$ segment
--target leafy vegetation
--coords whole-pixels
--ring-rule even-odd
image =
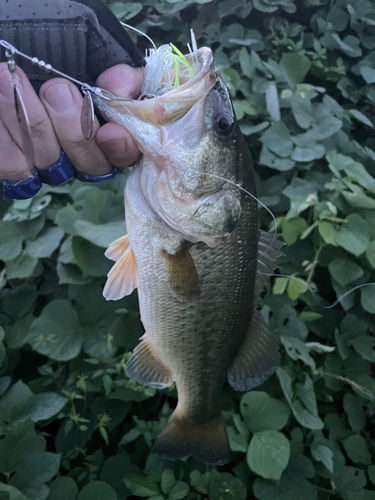
[[[375,286],[365,286],[342,298],[333,308],[325,308],[353,287],[375,281],[375,5],[367,0],[172,0],[146,0],[142,2],[109,2],[119,18],[147,32],[158,43],[172,42],[182,49],[188,41],[190,27],[194,28],[200,45],[212,46],[220,76],[230,90],[240,125],[254,157],[260,200],[274,212],[286,246],[279,273],[299,278],[277,277],[265,295],[261,309],[281,341],[282,363],[276,374],[256,390],[242,394],[225,387],[223,405],[233,457],[231,464],[211,470],[191,459],[184,463],[171,463],[149,454],[150,448],[174,407],[176,396],[173,388],[160,392],[140,386],[124,376],[124,365],[142,333],[135,294],[118,302],[105,302],[101,292],[110,264],[102,254],[110,242],[125,233],[122,195],[126,174],[111,182],[95,186],[74,183],[56,188],[46,187],[31,201],[0,202],[0,412],[0,500],[123,500],[127,498],[238,500],[375,500],[375,376]],[[260,209],[262,228],[274,228],[267,211]]]

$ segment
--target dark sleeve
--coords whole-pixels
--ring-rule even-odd
[[[109,8],[100,0],[0,0],[0,39],[4,39],[26,54],[49,63],[55,68],[81,81],[93,84],[98,76],[106,69],[119,63],[126,63],[133,66],[143,66],[144,59],[128,35]],[[52,77],[23,58],[17,57],[17,63],[25,72],[37,90],[43,82]],[[0,50],[0,62],[5,60],[4,50]]]

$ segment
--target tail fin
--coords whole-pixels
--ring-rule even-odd
[[[170,460],[183,459],[191,456],[196,459],[211,465],[221,465],[230,461],[230,452],[228,439],[223,418],[221,414],[214,419],[203,423],[194,421],[192,418],[188,418],[181,416],[177,416],[175,411],[171,416],[167,425],[155,441],[152,452],[162,457]]]

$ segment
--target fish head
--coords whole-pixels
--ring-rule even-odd
[[[174,228],[181,230],[185,238],[192,242],[202,241],[212,248],[225,241],[234,231],[241,216],[243,196],[239,186],[243,177],[244,160],[247,160],[247,169],[252,166],[250,155],[237,123],[228,90],[218,76],[214,73],[215,79],[209,93],[196,101],[183,117],[164,126],[163,147],[169,154],[169,164],[165,175],[155,187],[153,200],[158,200],[158,212],[168,215],[169,222],[174,219]],[[180,214],[179,221],[176,220],[176,213]],[[178,201],[183,201],[178,208]]]
[[[100,102],[94,98],[95,103],[105,118],[124,125],[132,135],[143,155],[138,167],[142,169],[141,180],[142,194],[157,217],[191,243],[202,241],[212,248],[221,243],[233,233],[242,211],[242,194],[237,185],[243,176],[245,161],[247,169],[252,165],[250,155],[236,121],[228,90],[215,72],[212,51],[208,48],[202,48],[186,57],[194,68],[194,75],[188,79],[181,70],[181,85],[166,92],[160,91],[160,81],[168,81],[165,76],[155,78],[154,87],[151,75],[159,71],[152,60],[147,74],[148,63],[145,68],[147,85],[142,88],[143,100],[127,100],[115,98]]]

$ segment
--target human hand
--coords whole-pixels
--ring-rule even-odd
[[[112,122],[101,126],[95,117],[94,132],[90,140],[83,138],[80,121],[82,102],[82,97],[78,89],[70,81],[60,78],[49,80],[41,88],[38,97],[29,81],[21,69],[17,67],[17,74],[20,79],[19,89],[30,121],[31,133],[35,156],[35,167],[42,170],[52,166],[58,161],[62,148],[77,170],[91,176],[101,176],[111,173],[112,165],[122,168],[132,165],[138,158],[140,154],[129,133],[122,127]],[[28,179],[33,175],[28,160],[22,150],[21,136],[13,99],[13,89],[9,81],[10,76],[6,63],[0,63],[0,181],[7,181],[14,184]],[[125,64],[119,64],[102,72],[97,81],[98,86],[124,97],[137,98],[140,94],[143,81],[142,69],[131,67]]]

